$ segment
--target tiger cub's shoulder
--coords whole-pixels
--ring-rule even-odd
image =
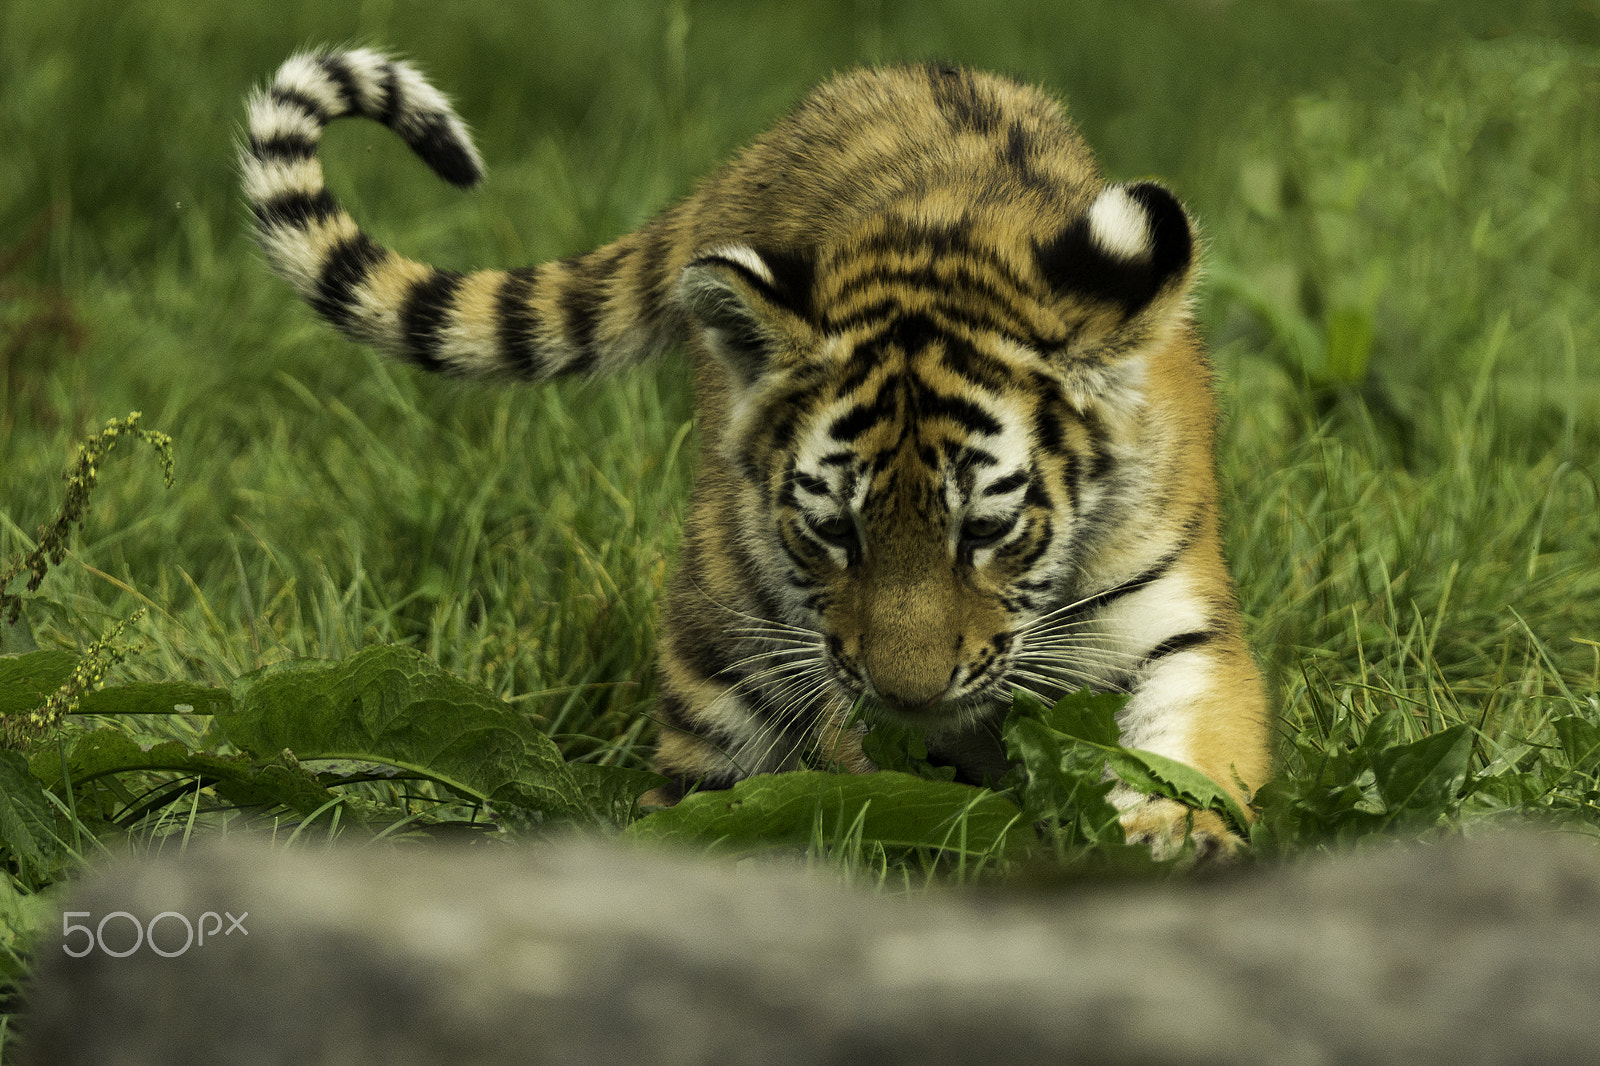
[[[815,246],[888,209],[931,220],[990,211],[1036,216],[1039,227],[1054,229],[1083,214],[1104,182],[1094,156],[1059,102],[1042,89],[999,75],[939,63],[859,68],[839,75],[814,88],[797,106],[737,156],[703,191],[702,202],[708,210],[728,210],[743,220],[758,214],[768,239],[777,243]]]
[[[1093,157],[1058,100],[1044,90],[1003,75],[938,63],[857,68],[818,85],[773,132],[780,135],[832,137],[837,144],[882,138],[899,145],[943,145],[959,158],[963,150],[988,150],[991,159],[996,147],[1024,156],[1042,150],[1080,165],[1088,176],[1095,172]]]

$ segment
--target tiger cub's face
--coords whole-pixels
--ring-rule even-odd
[[[823,383],[783,397],[756,421],[756,454],[764,456],[767,516],[777,549],[770,558],[791,603],[825,638],[827,666],[834,682],[851,698],[866,695],[890,712],[931,725],[974,717],[1008,694],[1016,677],[1020,628],[1053,600],[1072,543],[1073,521],[1063,446],[1083,444],[1084,424],[1036,358],[1000,344],[975,342],[920,315],[909,315],[850,343],[833,343]],[[785,417],[794,421],[792,445],[780,447]]]
[[[1019,686],[1042,691],[1094,680],[1094,648],[1063,672],[1064,608],[1084,537],[1116,492],[1116,427],[1139,402],[1139,350],[1180,317],[1190,264],[1190,229],[1181,208],[1163,190],[1143,186],[1104,194],[1055,240],[1029,244],[1034,260],[1021,262],[965,240],[970,234],[890,224],[859,239],[848,255],[812,257],[759,252],[744,245],[715,249],[686,269],[679,292],[729,376],[730,424],[720,433],[723,456],[744,480],[739,530],[770,599],[784,607],[782,621],[818,634],[829,679],[846,702],[864,696],[891,713],[934,728],[969,724]]]

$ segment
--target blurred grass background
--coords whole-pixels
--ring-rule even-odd
[[[147,0],[78,0],[63,6],[0,0],[0,491],[0,559],[23,549],[56,506],[73,441],[130,409],[177,438],[178,487],[164,491],[154,461],[116,462],[69,564],[53,573],[28,611],[41,645],[79,647],[143,605],[142,645],[123,677],[217,682],[288,655],[343,656],[372,641],[408,641],[536,714],[572,757],[637,762],[652,689],[653,617],[693,462],[686,377],[678,360],[605,385],[499,390],[447,384],[386,365],[324,329],[258,261],[231,170],[243,94],[296,48],[324,42],[366,42],[408,54],[457,100],[491,166],[487,185],[469,197],[443,186],[377,126],[337,125],[324,152],[331,185],[373,234],[410,254],[449,267],[520,264],[584,250],[634,226],[677,196],[830,72],[861,62],[936,56],[1016,74],[1062,93],[1113,178],[1160,176],[1202,220],[1209,267],[1196,310],[1213,343],[1226,410],[1222,468],[1233,568],[1290,737],[1320,737],[1394,707],[1420,732],[1467,720],[1514,758],[1555,713],[1600,711],[1600,14],[1600,3],[1376,0],[1097,0],[1012,3],[760,0],[232,4]]]

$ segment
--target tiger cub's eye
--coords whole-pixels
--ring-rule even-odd
[[[968,519],[962,527],[962,540],[969,546],[981,547],[997,540],[1010,530],[1011,522],[997,517],[987,516]]]
[[[845,546],[853,542],[855,537],[854,523],[846,516],[841,514],[810,523],[812,528],[824,539],[839,546]]]

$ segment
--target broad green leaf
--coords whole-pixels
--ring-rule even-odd
[[[27,759],[21,753],[0,750],[0,856],[9,851],[19,864],[25,877],[36,882],[44,879],[59,851],[54,810],[47,799],[41,784],[31,773]]]
[[[149,714],[194,713],[209,714],[232,705],[232,697],[227,690],[183,683],[126,683],[84,693],[78,704],[77,713],[108,715],[144,713]]]
[[[1551,724],[1559,740],[1571,768],[1577,770],[1600,770],[1600,727],[1580,716],[1570,715],[1554,720]]]
[[[23,985],[26,975],[33,970],[31,960],[36,959],[40,941],[35,938],[47,931],[53,920],[59,929],[60,916],[59,905],[53,893],[25,891],[16,878],[0,874],[0,988],[10,981],[15,986]]]
[[[37,709],[48,696],[56,692],[70,677],[78,662],[78,657],[66,651],[46,650],[11,656],[0,656],[0,715],[26,713]]]
[[[1105,755],[1097,748],[1065,736],[1034,717],[1011,716],[1003,727],[1008,757],[1022,766],[1021,796],[1028,820],[1050,823],[1067,831],[1068,843],[1119,844],[1123,841],[1118,813],[1107,797],[1115,782],[1104,779]]]
[[[1122,747],[1115,715],[1128,700],[1125,694],[1092,692],[1087,689],[1065,697],[1038,715],[1042,724],[1070,743],[1086,746],[1102,754],[1094,770],[1107,763],[1119,779],[1140,792],[1167,796],[1200,809],[1220,809],[1241,829],[1250,823],[1241,807],[1227,790],[1193,767],[1156,753]],[[1007,724],[1008,745],[1016,734],[1017,754],[1027,766],[1030,746],[1041,750],[1036,759],[1049,760],[1043,737],[1030,724],[1030,719],[1012,717]],[[1033,713],[1033,707],[1024,702],[1023,713]],[[1068,749],[1063,746],[1061,758],[1065,757]]]
[[[1353,840],[1379,830],[1383,823],[1381,816],[1372,809],[1362,789],[1352,782],[1339,783],[1298,776],[1286,777],[1280,776],[1269,781],[1255,791],[1253,799],[1260,812],[1258,819],[1249,827],[1252,847],[1281,849],[1318,843],[1328,839]]]
[[[1120,744],[1120,730],[1115,717],[1128,700],[1126,694],[1107,692],[1095,692],[1085,689],[1064,697],[1053,706],[1042,711],[1041,719],[1052,728],[1068,736],[1104,747],[1114,747]]]
[[[65,770],[75,788],[86,783],[131,772],[169,772],[208,779],[223,798],[245,805],[287,808],[301,815],[309,815],[338,798],[304,771],[280,762],[263,763],[242,755],[229,756],[193,751],[174,740],[143,748],[119,729],[109,728],[87,732],[75,738],[67,752]],[[61,755],[54,749],[37,753],[32,760],[32,773],[45,785],[55,790],[64,784]]]
[[[1216,809],[1225,813],[1237,828],[1246,828],[1250,823],[1242,808],[1231,794],[1202,772],[1186,764],[1156,753],[1137,749],[1118,748],[1109,753],[1109,762],[1114,773],[1123,781],[1140,792],[1165,795],[1199,809]]]
[[[351,759],[390,764],[447,786],[459,794],[559,818],[582,817],[586,810],[581,790],[552,741],[512,707],[481,688],[454,677],[414,650],[397,646],[371,647],[344,661],[298,660],[257,671],[235,682],[233,706],[216,711],[218,728],[237,747],[264,757],[291,750],[298,759]]]
[[[618,826],[626,825],[640,796],[651,789],[667,784],[668,779],[656,773],[621,767],[569,762],[567,769],[572,775],[582,797],[589,809],[602,819]]]
[[[885,719],[874,723],[861,740],[862,751],[877,769],[914,773],[915,766],[927,761],[926,731],[901,723]]]
[[[1063,736],[1034,717],[1011,717],[1003,728],[1007,757],[1022,768],[1024,807],[1034,819],[1063,819],[1068,817],[1076,775],[1068,752],[1063,750]],[[1100,776],[1097,768],[1090,770],[1096,777]]]
[[[1370,756],[1377,789],[1391,817],[1402,812],[1438,816],[1454,804],[1455,795],[1466,775],[1472,744],[1471,730],[1465,725],[1457,725],[1408,744],[1386,747]]]
[[[1400,732],[1400,718],[1397,712],[1390,710],[1385,710],[1376,715],[1367,724],[1354,748],[1356,752],[1363,753],[1369,763],[1375,754],[1383,750],[1397,745]]]
[[[862,738],[862,751],[878,770],[897,771],[937,780],[952,780],[956,771],[954,767],[934,767],[928,760],[925,729],[900,722],[885,719],[873,723],[866,735]]]
[[[1005,724],[1003,731],[1008,759],[1022,766],[1029,780],[1046,785],[1054,783],[1062,771],[1063,761],[1062,735],[1034,717],[1011,717]]]
[[[290,760],[284,759],[251,765],[249,771],[230,776],[205,767],[204,753],[195,753],[198,767],[215,780],[213,788],[217,794],[230,802],[245,806],[271,807],[280,805],[302,816],[328,812],[341,796],[320,784],[313,774]],[[344,804],[343,816],[347,821],[357,809],[347,798]]]
[[[1256,790],[1253,800],[1261,814],[1251,829],[1251,844],[1278,847],[1320,843],[1330,838],[1349,842],[1383,828],[1382,803],[1370,784],[1370,756],[1377,748],[1369,750],[1349,745],[1344,718],[1336,725],[1335,742],[1317,742],[1303,735],[1293,739],[1294,750],[1286,762],[1303,766],[1303,770],[1275,778]],[[1369,729],[1361,743],[1382,735]]]
[[[817,827],[831,844],[858,833],[863,844],[877,843],[894,850],[922,848],[968,857],[1017,856],[1031,845],[1034,833],[1017,806],[1003,796],[971,786],[926,780],[891,771],[860,775],[802,771],[748,778],[725,791],[692,794],[675,806],[634,822],[624,834],[635,839],[744,850],[776,845],[805,845]]]

